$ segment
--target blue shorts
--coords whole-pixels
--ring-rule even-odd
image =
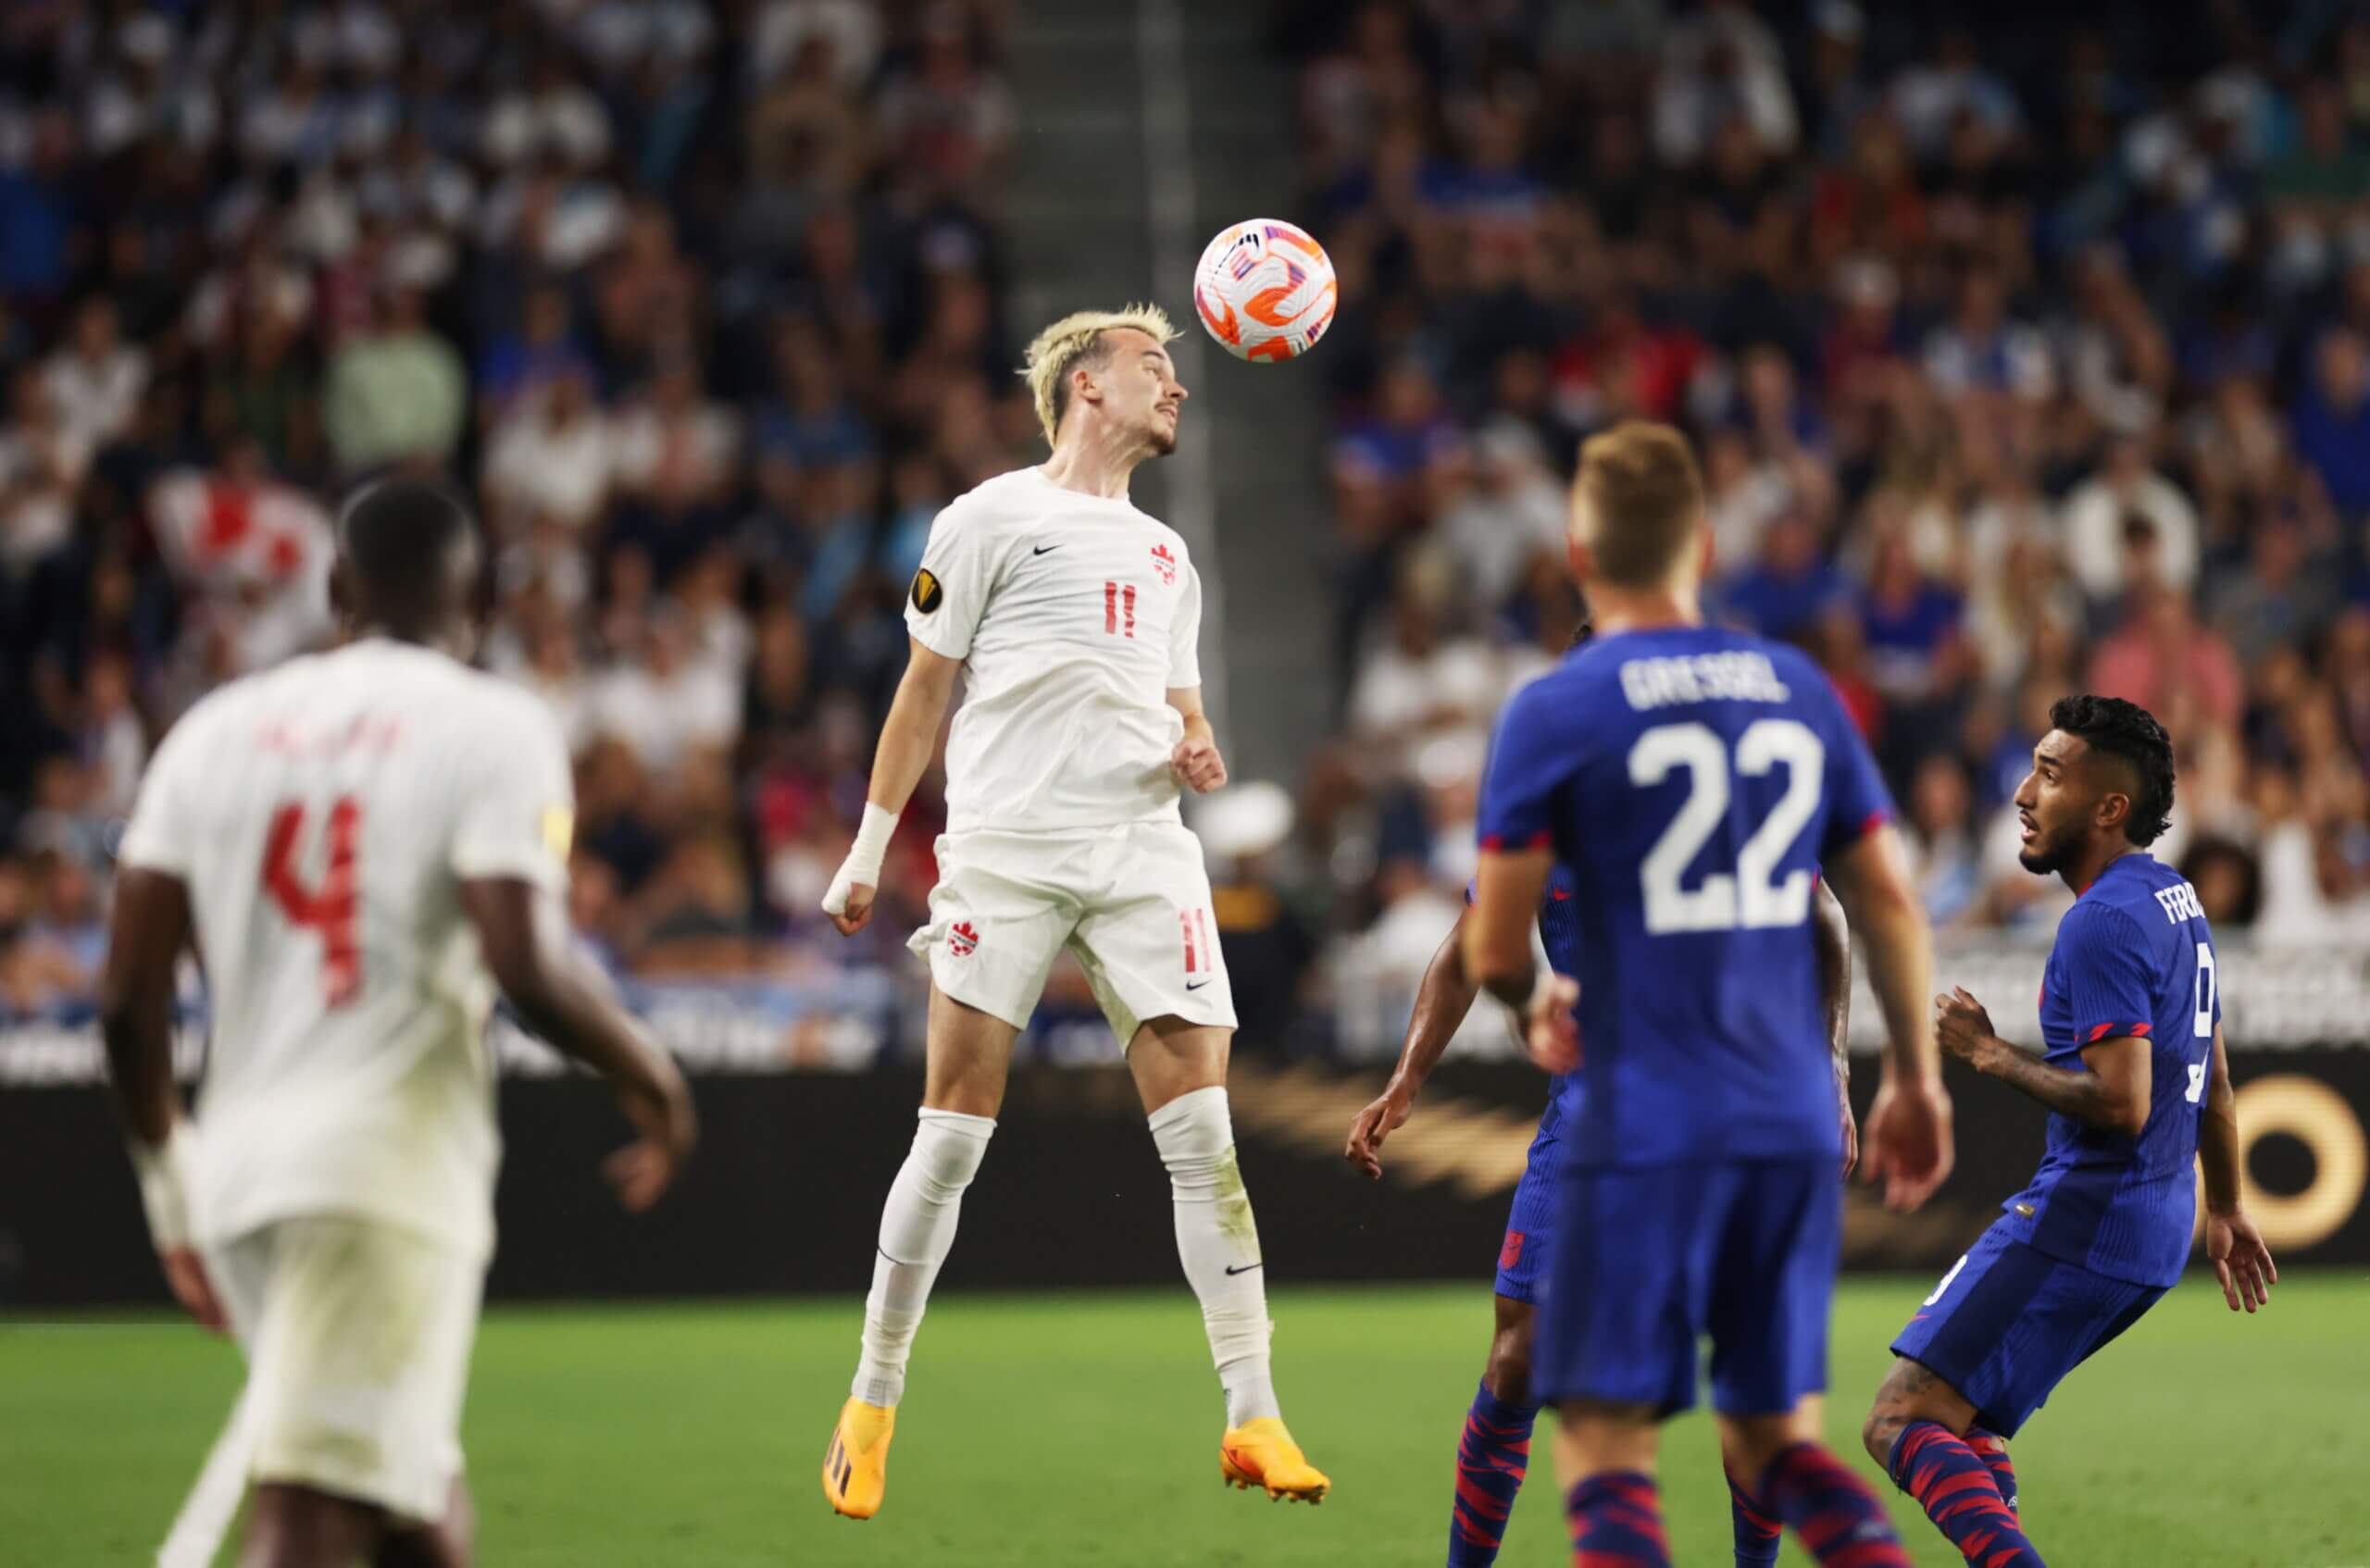
[[[1978,1424],[2003,1437],[2013,1437],[2068,1373],[2130,1326],[2165,1293],[2165,1288],[2121,1282],[2045,1255],[2010,1234],[2010,1221],[1996,1222],[1947,1274],[1890,1346],[1895,1354],[1915,1361],[1941,1378],[1977,1408]]]
[[[1536,1303],[1553,1238],[1557,1196],[1557,1176],[1563,1116],[1560,1098],[1550,1100],[1528,1151],[1526,1167],[1516,1186],[1499,1257],[1494,1293],[1524,1303]]]
[[[1665,1416],[1691,1407],[1697,1400],[1698,1340],[1710,1337],[1714,1404],[1722,1412],[1741,1415],[1782,1412],[1826,1386],[1828,1311],[1840,1251],[1842,1189],[1835,1156],[1821,1154],[1803,1158],[1678,1164],[1640,1169],[1567,1169],[1560,1174],[1558,1227],[1535,1333],[1533,1390],[1544,1403],[1582,1400],[1650,1405]]]

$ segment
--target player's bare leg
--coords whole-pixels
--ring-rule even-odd
[[[2043,1560],[2024,1534],[2014,1503],[2015,1481],[2003,1438],[1977,1428],[1975,1405],[1948,1382],[1917,1361],[1900,1356],[1876,1396],[1863,1429],[1864,1445],[1902,1490],[1921,1503],[1938,1528],[1971,1561],[2010,1568],[2039,1568]]]
[[[1232,1030],[1164,1015],[1139,1027],[1128,1055],[1156,1146],[1170,1175],[1177,1237],[1183,1269],[1202,1305],[1209,1341],[1227,1399],[1229,1425],[1221,1443],[1221,1476],[1237,1487],[1263,1487],[1271,1498],[1320,1501],[1330,1482],[1306,1461],[1281,1421],[1272,1380],[1263,1263],[1252,1207],[1239,1170],[1224,1083]]]
[[[885,1466],[910,1350],[937,1273],[953,1247],[963,1193],[978,1171],[999,1111],[1017,1029],[1010,1023],[950,998],[933,987],[929,1003],[925,1093],[915,1140],[885,1201],[858,1370],[825,1456],[821,1484],[835,1511],[863,1520],[877,1512],[885,1493]]]
[[[1721,1414],[1719,1420],[1724,1462],[1758,1478],[1756,1503],[1794,1529],[1805,1549],[1819,1564],[1852,1564],[1854,1568],[1913,1568],[1877,1496],[1823,1445],[1823,1400],[1808,1395],[1788,1412],[1748,1415]]]
[[[1595,1568],[1671,1568],[1654,1475],[1659,1446],[1658,1412],[1650,1405],[1574,1399],[1560,1405],[1556,1453],[1558,1477],[1564,1487],[1575,1562]]]
[[[475,1511],[465,1478],[455,1478],[444,1517],[433,1524],[408,1528],[388,1528],[372,1561],[372,1568],[470,1568],[474,1562]]]
[[[376,1506],[307,1487],[279,1483],[258,1483],[249,1498],[245,1538],[239,1561],[240,1568],[347,1568],[375,1555],[384,1532],[384,1512]]]

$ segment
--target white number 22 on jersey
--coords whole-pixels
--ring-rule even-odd
[[[1677,768],[1686,768],[1691,784],[1687,799],[1640,865],[1645,928],[1652,934],[1790,927],[1803,923],[1809,913],[1811,872],[1798,868],[1773,883],[1772,875],[1810,820],[1817,803],[1826,752],[1816,733],[1794,719],[1767,718],[1755,721],[1738,737],[1732,760],[1720,736],[1704,724],[1692,722],[1654,727],[1640,734],[1628,756],[1628,778],[1641,788],[1659,784]],[[1731,797],[1730,773],[1748,778],[1765,777],[1781,764],[1788,773],[1785,793],[1738,852],[1735,872],[1708,874],[1693,890],[1681,886],[1682,876],[1727,815]]]

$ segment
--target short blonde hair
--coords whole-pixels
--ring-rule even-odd
[[[1655,588],[1668,580],[1701,528],[1704,513],[1703,480],[1687,437],[1669,425],[1629,419],[1589,439],[1581,448],[1574,494],[1576,532],[1594,555],[1597,572],[1607,583],[1628,588]]]
[[[1021,373],[1029,387],[1036,412],[1049,446],[1055,442],[1060,420],[1067,407],[1069,373],[1082,361],[1099,360],[1104,349],[1103,335],[1116,329],[1140,330],[1164,345],[1180,335],[1162,308],[1151,304],[1132,304],[1118,311],[1084,311],[1067,316],[1043,329],[1029,345]]]

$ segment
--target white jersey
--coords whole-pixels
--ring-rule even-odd
[[[1032,467],[992,479],[949,504],[936,519],[908,600],[905,621],[915,638],[942,656],[967,662],[965,698],[954,723],[947,753],[949,832],[989,828],[1036,831],[1177,820],[1179,788],[1169,760],[1185,730],[1166,692],[1201,685],[1196,649],[1202,590],[1180,535],[1129,503],[1069,491]]]
[[[499,1141],[484,1026],[494,990],[457,896],[463,877],[518,877],[564,895],[573,803],[568,754],[551,713],[534,695],[424,648],[375,639],[238,680],[202,701],[168,734],[144,780],[120,858],[179,877],[187,887],[211,1002],[210,1056],[197,1110],[192,1210],[199,1240],[219,1243],[289,1216],[342,1213],[383,1221],[473,1254],[490,1252]]]

